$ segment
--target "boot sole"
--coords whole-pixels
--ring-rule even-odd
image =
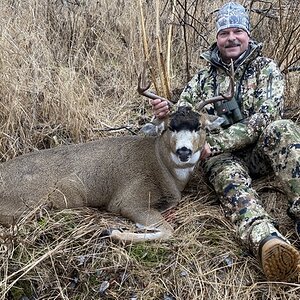
[[[262,266],[264,273],[268,280],[273,281],[289,281],[294,280],[298,281],[298,277],[300,269],[300,255],[298,251],[291,245],[277,238],[273,238],[269,240],[262,246],[261,257]]]

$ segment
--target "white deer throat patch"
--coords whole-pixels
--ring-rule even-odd
[[[176,178],[180,181],[184,182],[188,180],[192,173],[194,169],[194,167],[189,167],[191,168],[175,168],[175,172]]]

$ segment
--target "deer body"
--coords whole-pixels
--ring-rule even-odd
[[[181,197],[181,192],[185,187],[190,178],[199,159],[205,143],[205,128],[214,127],[207,115],[193,111],[190,107],[178,107],[177,111],[168,118],[161,120],[156,119],[156,128],[162,128],[162,133],[157,136],[132,136],[113,138],[107,138],[92,142],[76,145],[63,146],[47,150],[43,150],[20,156],[7,162],[0,164],[0,223],[9,224],[18,219],[24,212],[45,204],[57,208],[73,208],[86,206],[106,209],[111,212],[121,215],[146,228],[148,231],[140,233],[130,232],[123,232],[117,229],[111,231],[110,236],[115,239],[134,242],[157,239],[168,239],[172,234],[173,230],[169,223],[164,220],[161,212],[177,204]],[[233,97],[234,77],[233,62],[231,62],[230,93],[214,97],[201,102],[197,108],[200,112],[206,104],[224,100],[229,100]],[[171,102],[152,93],[147,91],[150,85],[142,86],[142,78],[139,77],[138,92],[143,95],[152,99],[160,98],[171,106]]]
[[[199,127],[199,115],[194,112],[192,125],[186,120],[186,116],[179,118],[174,117],[169,125],[178,128],[168,129],[157,137],[131,136],[108,138],[82,144],[63,146],[51,149],[38,151],[15,158],[0,165],[0,223],[10,223],[24,212],[32,209],[40,204],[51,204],[55,208],[72,208],[84,206],[102,208],[130,219],[134,222],[153,229],[152,232],[140,233],[122,232],[114,229],[111,233],[112,238],[130,241],[141,241],[151,239],[162,239],[170,237],[173,231],[171,226],[163,219],[161,212],[177,204],[181,197],[181,193],[189,179],[200,156],[201,149],[205,142],[205,131]]]

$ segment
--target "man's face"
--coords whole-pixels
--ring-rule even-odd
[[[220,52],[222,58],[224,62],[229,63],[231,59],[235,60],[236,59],[245,51],[247,50],[249,43],[250,38],[247,32],[239,28],[228,28],[220,31],[217,35],[217,45]]]

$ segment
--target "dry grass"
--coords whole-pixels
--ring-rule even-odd
[[[40,217],[39,210],[25,216],[14,228],[2,229],[2,242],[0,248],[0,299],[190,299],[299,299],[300,285],[294,284],[264,282],[264,278],[256,261],[237,238],[231,224],[226,220],[213,192],[208,187],[198,172],[187,190],[178,208],[167,216],[176,230],[171,241],[129,245],[113,242],[101,235],[104,229],[114,227],[133,228],[133,224],[124,219],[91,209],[70,210],[45,212]],[[1,2],[0,16],[2,20],[0,42],[0,152],[2,161],[33,150],[86,141],[109,135],[131,134],[127,129],[112,131],[108,129],[124,126],[135,132],[152,116],[147,101],[136,94],[137,77],[143,65],[142,45],[140,31],[138,1],[111,0],[95,1],[25,1],[11,0]],[[213,12],[224,1],[188,1],[189,15],[185,15],[178,3],[174,21],[171,63],[171,90],[181,89],[189,77],[203,64],[199,59],[199,51],[204,51],[213,40]],[[252,12],[251,17],[253,24],[259,24],[253,31],[254,37],[265,42],[265,54],[276,58],[284,71],[299,54],[299,6],[296,1],[275,1],[271,11],[279,18],[265,18],[259,23],[262,15]],[[273,184],[271,177],[254,182],[269,212],[278,219],[283,233],[296,243],[291,222],[285,216],[286,198]],[[288,85],[286,91],[287,115],[298,121],[299,115],[298,97],[300,84],[298,73],[286,73]],[[152,65],[156,70],[155,57],[155,1],[145,1],[144,5]],[[171,18],[169,1],[162,1],[160,10],[162,43],[165,50],[168,25]],[[253,4],[253,9],[269,7],[264,3],[245,1]],[[186,45],[182,34],[186,29]]]

